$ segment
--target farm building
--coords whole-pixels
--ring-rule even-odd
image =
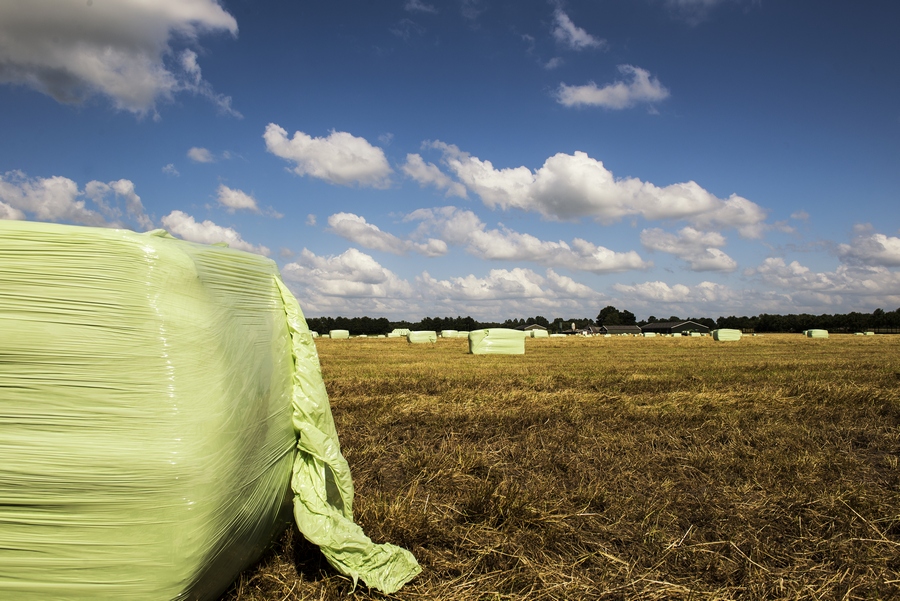
[[[645,333],[652,332],[659,334],[689,334],[692,332],[705,333],[709,333],[710,329],[708,327],[693,321],[673,321],[671,322],[656,322],[647,324],[640,327],[641,331]]]
[[[599,328],[599,333],[605,335],[639,335],[643,332],[640,327],[635,325],[606,325]]]
[[[538,324],[529,324],[527,325],[518,326],[514,329],[527,332],[538,330],[547,331],[547,328]]]

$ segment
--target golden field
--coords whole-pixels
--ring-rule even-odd
[[[356,590],[295,532],[287,532],[257,566],[244,572],[222,601],[277,601],[303,599],[501,600],[688,599],[900,599],[900,336],[833,335],[823,340],[793,335],[764,335],[727,343],[704,338],[603,338],[527,339],[525,356],[469,355],[466,339],[440,339],[436,344],[410,345],[403,339],[317,340],[317,346],[344,453],[356,484],[355,518],[373,540],[401,545],[416,554],[424,572],[390,598],[359,585]]]

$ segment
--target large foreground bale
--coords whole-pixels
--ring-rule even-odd
[[[469,332],[469,352],[473,354],[506,354],[519,355],[525,353],[525,331],[502,328],[491,328]]]
[[[407,335],[407,341],[410,343],[420,344],[429,343],[436,343],[437,339],[437,335],[436,331],[410,331]]]
[[[806,331],[806,336],[810,338],[828,338],[829,334],[827,330],[821,329],[811,329]]]
[[[741,339],[742,335],[741,331],[736,329],[717,329],[712,331],[713,338],[717,341],[738,341]]]
[[[0,600],[215,600],[260,554],[293,513],[299,527],[339,571],[383,590],[395,590],[418,571],[414,559],[396,546],[372,544],[352,521],[353,488],[348,466],[341,454],[313,340],[298,304],[282,282],[275,263],[256,254],[176,240],[161,231],[147,233],[0,220]]]

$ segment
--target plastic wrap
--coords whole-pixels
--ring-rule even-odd
[[[469,333],[469,352],[473,354],[508,354],[517,355],[525,353],[525,331],[501,328],[490,328],[488,329],[476,330]]]
[[[827,330],[821,329],[811,329],[806,331],[806,336],[810,338],[828,338],[829,334]]]
[[[427,343],[436,343],[437,339],[437,333],[434,331],[409,331],[406,336],[409,343],[414,343],[418,344]]]
[[[147,233],[0,220],[0,568],[0,598],[22,600],[216,599],[242,569],[250,565],[290,519],[291,497],[300,500],[325,514],[336,502],[340,515],[327,515],[319,529],[333,533],[325,555],[340,570],[385,590],[395,589],[419,570],[407,552],[373,544],[351,528],[352,483],[339,449],[312,340],[295,300],[282,284],[274,261],[249,253],[177,240],[160,231]],[[326,472],[338,485],[339,501],[325,493],[332,489],[307,471]],[[301,387],[317,411],[297,410]],[[323,459],[317,465],[306,461],[312,449]],[[397,565],[377,559],[387,554]]]
[[[350,332],[347,330],[341,330],[335,329],[337,330],[330,330],[329,335],[330,339],[350,339]]]
[[[440,334],[441,338],[456,338],[458,334],[458,330],[446,329],[442,330]]]
[[[739,341],[742,336],[742,331],[735,329],[717,329],[712,331],[712,336],[715,341]]]

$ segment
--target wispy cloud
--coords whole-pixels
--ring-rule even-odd
[[[554,12],[554,25],[552,31],[553,37],[561,44],[571,50],[579,51],[592,48],[599,49],[603,49],[607,47],[607,42],[588,33],[582,28],[576,26],[568,15],[562,9],[558,8]]]
[[[409,12],[430,13],[434,14],[438,12],[434,5],[424,3],[420,0],[407,0],[403,9]]]
[[[557,101],[561,104],[568,107],[583,106],[599,106],[604,108],[618,110],[632,107],[640,103],[651,103],[661,101],[669,97],[670,93],[661,83],[646,70],[630,65],[619,65],[619,71],[630,80],[619,81],[599,87],[594,83],[578,86],[560,85],[556,93]]]

